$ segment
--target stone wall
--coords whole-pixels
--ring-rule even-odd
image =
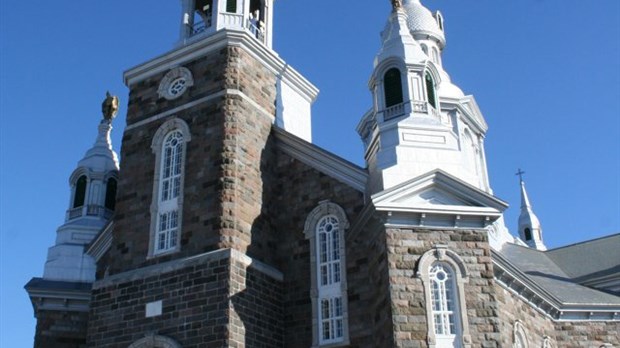
[[[87,347],[86,342],[86,332],[88,320],[88,312],[80,312],[40,310],[36,313],[37,322],[34,345],[35,348],[45,348],[49,347],[66,348],[78,348]]]
[[[304,224],[311,211],[318,206],[321,201],[328,200],[342,207],[350,223],[357,219],[363,203],[363,194],[295,159],[279,150],[274,150],[277,160],[274,164],[275,171],[274,185],[267,188],[270,192],[274,206],[273,214],[278,248],[276,265],[284,274],[284,291],[283,295],[285,347],[310,347],[312,343],[311,277],[310,244],[304,235]],[[363,263],[356,265],[355,258],[349,256],[358,251],[354,243],[347,243],[347,272],[353,277],[360,277],[357,272],[366,270]],[[349,283],[349,311],[354,314],[356,306],[365,306],[360,297],[354,294],[355,286]],[[350,331],[353,336],[368,316],[350,315]],[[364,313],[368,312],[368,308],[363,308]]]
[[[265,197],[263,181],[270,169],[267,147],[275,111],[276,77],[265,67],[240,48],[227,47],[183,65],[194,75],[195,84],[180,98],[171,101],[158,97],[157,89],[165,71],[131,86],[127,124],[129,128],[124,133],[121,154],[123,163],[120,175],[113,243],[110,253],[109,275],[145,266],[222,248],[235,248],[245,253],[252,244],[251,256],[269,262],[274,254],[274,247],[269,238],[271,225],[264,206]],[[150,207],[152,202],[155,159],[151,146],[155,132],[166,121],[175,117],[181,118],[188,124],[192,138],[186,147],[183,209],[180,252],[148,259],[151,214]],[[181,111],[134,127],[135,123],[206,96],[213,96],[208,102],[203,102]]]
[[[548,335],[554,347],[571,348],[597,348],[605,343],[609,343],[615,346],[620,346],[618,335],[620,331],[620,322],[580,322],[554,321],[547,315],[536,309],[512,292],[496,283],[496,292],[500,307],[501,331],[501,341],[503,346],[510,347],[514,342],[514,328],[515,322],[520,321],[523,326],[530,347],[542,347],[544,337]]]
[[[395,345],[401,347],[427,347],[428,331],[423,283],[415,274],[416,265],[422,255],[435,245],[442,244],[459,255],[467,268],[468,278],[464,288],[465,304],[460,307],[466,311],[472,347],[501,347],[499,331],[498,304],[495,291],[490,251],[486,232],[471,230],[442,230],[386,228],[390,286],[390,292],[395,341]]]
[[[88,347],[125,347],[148,335],[155,334],[171,338],[186,348],[228,346],[234,343],[238,347],[263,347],[282,346],[281,324],[282,320],[280,273],[253,261],[233,250],[225,249],[186,259],[182,259],[116,275],[94,283],[88,332]],[[147,318],[146,304],[162,301],[161,314]]]
[[[555,338],[558,347],[574,348],[599,347],[606,343],[611,344],[615,347],[620,347],[620,322],[559,322],[555,323]]]

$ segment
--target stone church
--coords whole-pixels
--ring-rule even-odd
[[[124,72],[129,98],[119,161],[109,138],[118,99],[108,96],[94,146],[88,150],[69,179],[72,192],[64,224],[58,228],[56,244],[49,249],[43,276],[26,284],[37,321],[34,347],[379,347],[620,347],[620,234],[551,250],[545,248],[541,226],[529,202],[523,181],[518,237],[510,235],[502,216],[508,204],[494,196],[489,183],[484,146],[487,125],[474,97],[463,93],[442,66],[442,51],[446,43],[442,13],[429,11],[418,0],[392,1],[369,83],[371,108],[360,119],[357,130],[364,145],[365,169],[312,144],[311,106],[319,90],[272,50],[274,0],[183,0],[179,42],[174,49]]]

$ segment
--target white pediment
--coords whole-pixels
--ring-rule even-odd
[[[457,205],[468,206],[472,203],[445,192],[444,192],[437,188],[434,187],[420,192],[414,192],[411,194],[402,196],[394,200],[394,202],[400,205]]]
[[[400,185],[375,194],[371,198],[376,209],[382,211],[403,212],[432,213],[446,215],[499,217],[508,206],[505,202],[440,170],[436,170],[412,179]]]

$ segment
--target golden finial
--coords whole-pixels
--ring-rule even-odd
[[[393,9],[393,11],[397,11],[399,9],[403,7],[402,0],[391,0],[392,5]]]
[[[106,121],[111,121],[116,115],[118,111],[119,107],[119,98],[116,96],[112,96],[107,90],[106,97],[102,104],[102,110],[103,116]]]

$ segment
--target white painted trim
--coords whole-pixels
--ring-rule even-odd
[[[311,287],[310,291],[312,311],[312,347],[335,347],[348,344],[349,340],[347,287],[346,252],[346,235],[350,225],[343,209],[338,205],[327,200],[321,202],[307,217],[304,226],[304,232],[305,238],[309,240],[310,245]],[[319,271],[317,266],[318,262],[317,225],[320,220],[327,216],[335,216],[339,222],[340,234],[340,260],[341,278],[339,292],[331,295],[340,295],[342,304],[343,318],[343,335],[342,339],[334,342],[322,343],[320,336],[320,306],[319,299],[320,291],[318,283]]]
[[[129,125],[125,129],[126,132],[135,128],[143,126],[150,123],[181,112],[201,104],[206,103],[220,97],[227,95],[233,95],[238,96],[248,102],[259,111],[259,112],[275,121],[275,116],[267,111],[244,93],[236,89],[226,89],[220,91],[182,105],[175,108],[149,117],[145,119]]]
[[[427,322],[428,326],[427,337],[429,348],[437,347],[437,341],[434,326],[430,324],[434,322],[430,289],[431,282],[429,272],[432,265],[437,262],[449,265],[454,275],[458,302],[457,307],[454,312],[459,321],[459,331],[460,336],[459,347],[471,348],[471,339],[468,322],[465,294],[465,284],[469,281],[466,265],[457,253],[451,250],[445,245],[438,244],[421,256],[416,267],[416,278],[421,279],[423,284],[424,292]]]
[[[152,151],[155,156],[155,162],[152,197],[150,208],[150,220],[148,258],[158,257],[179,251],[181,247],[184,197],[184,188],[187,152],[188,148],[187,143],[191,141],[191,132],[186,122],[179,118],[172,118],[161,125],[153,136],[151,147]],[[162,152],[165,139],[174,131],[179,131],[182,135],[183,144],[181,158],[180,191],[175,203],[174,204],[177,212],[177,227],[176,246],[159,252],[155,246],[158,242],[158,236],[159,214],[162,208],[160,203],[161,185],[162,180],[161,175],[162,165]],[[171,212],[175,209],[169,209],[164,212]]]
[[[258,60],[275,75],[279,76],[295,89],[310,102],[314,102],[319,90],[300,74],[281,59],[275,52],[256,40],[250,33],[244,30],[222,29],[214,34],[186,46],[182,46],[126,71],[123,76],[125,84],[129,87],[143,80],[165,71],[173,67],[183,65],[191,61],[225,47],[230,46],[242,47],[251,55]]]
[[[271,266],[250,257],[234,249],[219,249],[210,252],[175,260],[131,270],[106,277],[93,283],[93,290],[99,289],[115,285],[172,272],[193,266],[201,265],[209,262],[227,259],[234,259],[264,274],[277,281],[283,281],[284,277],[283,273],[277,269]]]

